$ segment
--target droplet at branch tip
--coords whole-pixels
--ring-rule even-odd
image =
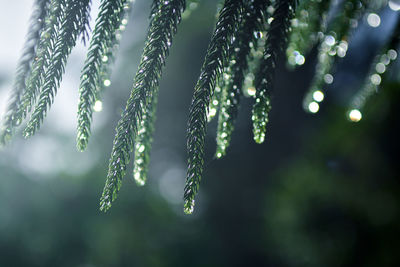
[[[193,198],[193,200],[189,201],[191,200],[186,200],[184,206],[184,213],[189,215],[193,213],[194,209],[195,201]]]
[[[146,177],[144,177],[140,171],[135,169],[134,172],[133,177],[137,185],[141,187],[145,185],[146,183],[146,179],[147,181]],[[135,163],[135,167],[137,166]]]
[[[30,138],[34,133],[32,128],[31,127],[27,127],[23,132],[23,137],[26,139]]]
[[[87,142],[85,138],[78,138],[77,143],[77,150],[80,152],[84,152],[86,150],[87,146]]]

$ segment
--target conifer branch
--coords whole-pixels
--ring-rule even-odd
[[[257,41],[256,37],[259,32],[263,31],[265,19],[266,10],[269,4],[268,1],[262,0],[254,0],[246,4],[246,9],[243,16],[244,16],[232,47],[230,68],[231,70],[231,76],[228,80],[226,85],[223,90],[218,121],[216,158],[220,158],[226,154],[226,150],[229,145],[232,133],[234,129],[234,124],[237,116],[240,99],[242,95],[242,90],[245,74],[248,68],[248,58],[252,47],[254,47]]]
[[[228,54],[232,39],[237,28],[243,12],[244,4],[243,0],[226,0],[222,9],[213,35],[208,48],[199,79],[195,87],[189,115],[187,148],[188,150],[188,165],[187,178],[184,193],[184,209],[185,213],[192,213],[194,206],[194,198],[198,191],[204,164],[204,145],[206,130],[208,108],[210,99],[214,93],[215,84],[229,58]]]
[[[215,86],[213,95],[210,98],[207,115],[207,122],[211,122],[216,116],[219,111],[220,103],[223,89],[225,86],[230,77],[229,78],[230,72],[229,65],[227,62],[227,66],[224,66],[223,70],[220,75],[216,78]],[[220,0],[217,4],[217,8],[215,17],[216,17],[217,22],[222,9],[224,5],[224,1]],[[215,30],[216,25],[213,30],[214,32]]]
[[[288,59],[288,61],[291,66],[304,64],[305,56],[314,45],[319,41],[321,32],[326,32],[328,11],[331,5],[331,0],[319,1],[321,0],[304,0],[300,2],[296,12],[295,17],[292,21],[292,31],[289,38],[289,43],[286,52]]]
[[[143,115],[140,122],[138,122],[139,128],[134,142],[135,142],[134,164],[133,171],[133,177],[136,182],[139,186],[143,186],[146,182],[147,179],[148,167],[150,159],[150,153],[153,139],[154,125],[156,117],[156,113],[157,99],[158,97],[156,93],[146,109],[146,111]]]
[[[352,99],[349,109],[350,112],[354,110],[361,111],[368,100],[372,95],[377,93],[382,80],[382,76],[386,73],[398,56],[399,47],[400,43],[400,19],[398,19],[394,30],[391,35],[389,42],[377,53],[363,84],[360,89]],[[352,117],[349,112],[350,120],[358,119]]]
[[[77,136],[77,148],[81,151],[85,150],[89,139],[94,102],[99,99],[100,90],[104,85],[105,76],[109,74],[108,67],[113,60],[114,48],[118,43],[117,35],[120,27],[127,23],[126,14],[130,7],[131,1],[127,0],[123,0],[113,1],[103,0],[100,6],[99,13],[90,43],[87,55],[81,75],[81,80],[79,90],[78,119]]]
[[[144,49],[137,73],[134,80],[133,88],[125,109],[117,126],[109,165],[109,169],[106,182],[100,202],[100,210],[107,211],[111,206],[112,201],[114,201],[120,188],[122,179],[126,171],[126,167],[129,162],[135,136],[137,133],[145,109],[150,103],[153,96],[157,94],[159,82],[162,72],[163,67],[171,45],[173,35],[177,32],[177,27],[181,19],[181,14],[184,10],[185,6],[185,0],[172,0],[168,1],[160,1],[157,9],[155,13],[151,15],[151,21]]]
[[[121,18],[121,22],[119,27],[115,34],[115,38],[112,45],[105,55],[101,58],[103,63],[99,75],[99,79],[97,83],[97,88],[96,101],[101,101],[101,95],[106,87],[110,86],[111,67],[115,60],[116,55],[119,48],[119,43],[123,32],[127,24],[131,8],[133,4],[134,0],[128,0],[124,6],[124,11]]]
[[[364,10],[369,2],[368,0],[359,1],[357,0],[343,2],[343,9],[330,25],[328,25],[328,29],[320,46],[318,56],[318,62],[316,66],[316,72],[311,83],[311,85],[304,98],[303,103],[303,107],[306,111],[313,112],[315,111],[311,108],[314,102],[316,103],[313,98],[315,92],[319,92],[324,95],[325,87],[329,84],[333,82],[332,68],[335,62],[336,56],[345,57],[348,46],[348,37],[351,32],[351,22],[354,20],[358,20]]]
[[[31,110],[32,106],[35,104],[38,93],[39,94],[41,85],[44,81],[44,73],[50,63],[51,51],[56,39],[57,32],[60,28],[61,21],[65,16],[65,9],[66,4],[65,0],[51,0],[48,13],[45,19],[45,28],[40,37],[40,40],[30,72],[26,82],[26,89],[22,97],[20,106],[16,115],[15,118],[18,123],[25,119],[27,115]]]
[[[228,82],[230,78],[230,71],[229,64],[228,62],[226,67],[225,65],[221,73],[216,79],[214,91],[211,97],[210,98],[207,115],[207,121],[210,122],[215,118],[219,111],[221,99],[223,91],[223,89]],[[220,0],[219,0],[217,4],[216,15],[215,15],[217,22],[221,11],[224,6],[224,1]],[[216,26],[215,26],[213,30],[214,32]]]
[[[274,85],[274,77],[276,64],[278,57],[286,48],[287,36],[290,29],[290,23],[295,11],[297,0],[279,0],[275,2],[275,10],[272,15],[273,19],[268,32],[263,59],[261,61],[260,66],[255,78],[256,92],[256,101],[253,107],[252,115],[254,140],[258,143],[262,143],[264,141],[269,112],[271,108],[270,95]]]
[[[56,41],[52,50],[49,65],[44,75],[44,83],[42,87],[38,102],[26,127],[23,133],[25,137],[32,136],[39,128],[50,107],[54,100],[55,95],[59,86],[64,72],[67,59],[72,49],[75,45],[76,41],[80,34],[84,33],[86,27],[88,11],[90,7],[90,0],[72,0],[67,3],[65,14],[65,18],[62,19],[60,26],[62,30],[59,30],[56,35]]]
[[[315,97],[317,90],[323,91],[325,85],[333,81],[332,71],[336,56],[345,57],[348,37],[361,15],[374,11],[387,4],[389,0],[340,0],[330,14],[335,16],[328,25],[326,15],[330,7],[331,0],[302,0],[297,12],[298,0],[219,0],[217,6],[217,21],[194,92],[189,114],[187,147],[188,151],[188,168],[184,193],[184,213],[192,213],[203,173],[207,124],[219,108],[216,158],[224,156],[233,132],[241,95],[255,97],[252,116],[254,139],[258,144],[264,141],[270,107],[270,95],[274,85],[274,76],[277,62],[285,50],[291,63],[301,65],[304,61],[304,56],[317,41],[321,42],[318,53],[318,65],[306,102],[316,104],[323,99],[322,91]],[[88,38],[91,0],[35,0],[35,7],[23,54],[19,62],[14,86],[5,117],[0,128],[0,145],[9,140],[14,130],[34,107],[32,115],[24,132],[26,138],[38,130],[52,103],[61,81],[69,54],[79,38],[85,43]],[[129,98],[117,126],[105,185],[100,201],[100,210],[107,211],[116,199],[132,153],[135,148],[133,177],[139,186],[146,182],[155,122],[159,83],[172,40],[182,17],[188,17],[192,9],[197,7],[199,0],[152,0],[150,22],[144,49]],[[81,76],[79,95],[77,146],[80,151],[87,147],[94,108],[104,88],[109,85],[110,67],[119,44],[120,34],[125,27],[132,0],[101,0],[99,14]],[[351,103],[351,108],[358,112],[354,118],[349,114],[350,119],[354,121],[361,119],[361,113],[357,110],[362,108],[369,97],[378,90],[382,75],[397,57],[400,40],[400,21],[398,21],[391,40],[378,54],[362,87]],[[292,25],[295,29],[290,36],[290,47],[286,50],[288,35]],[[186,4],[190,7],[183,14]]]
[[[33,11],[30,19],[30,23],[23,50],[17,66],[16,74],[11,94],[9,100],[6,113],[2,121],[2,124],[0,130],[0,144],[5,145],[10,139],[13,133],[13,128],[19,125],[20,121],[16,120],[17,113],[20,105],[21,98],[26,88],[26,80],[30,73],[32,64],[34,62],[36,51],[40,41],[40,36],[44,28],[50,0],[35,0],[33,7]]]

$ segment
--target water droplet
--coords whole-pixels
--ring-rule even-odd
[[[318,103],[313,101],[314,102],[311,102],[308,106],[309,111],[312,113],[317,113],[319,110],[319,105]]]
[[[376,85],[380,85],[381,81],[381,76],[378,74],[374,74],[372,75],[371,75],[370,79],[372,84]]]
[[[103,83],[105,87],[109,87],[111,85],[111,81],[108,79],[106,79],[106,81],[105,79]]]
[[[353,122],[359,122],[362,118],[362,114],[358,109],[354,109],[350,111],[348,117],[349,115],[349,119]]]
[[[400,9],[400,4],[399,2],[394,0],[390,0],[388,3],[389,8],[394,11],[399,11]]]
[[[145,150],[145,146],[143,144],[139,146],[138,151],[140,153],[141,153]]]
[[[377,72],[381,74],[385,72],[386,71],[386,67],[385,64],[381,63],[377,63],[379,64],[376,64],[376,68],[375,68]]]
[[[367,23],[368,21],[369,26],[374,27],[374,28],[379,27],[379,26],[381,22],[380,16],[374,13],[370,13],[367,18]]]
[[[391,60],[395,60],[397,57],[397,52],[395,50],[391,49],[390,49],[387,54],[388,56]]]
[[[189,202],[190,201],[185,201],[184,208],[185,215],[186,214],[192,214],[194,210],[195,201],[193,198],[193,200]]]
[[[296,55],[295,58],[295,63],[298,65],[303,65],[305,62],[305,57],[303,55],[299,54],[300,55]]]
[[[314,92],[313,95],[313,99],[318,102],[322,102],[324,98],[324,93],[322,91],[318,90]]]
[[[102,101],[98,100],[97,100],[94,105],[93,108],[93,109],[95,112],[99,112],[102,111],[103,107],[102,105]]]
[[[328,73],[329,74],[325,74],[324,77],[324,82],[327,84],[332,84],[334,80],[334,79],[332,75]]]
[[[324,41],[326,45],[331,46],[333,46],[336,42],[335,38],[333,36],[329,35],[328,34],[325,38],[325,41]]]

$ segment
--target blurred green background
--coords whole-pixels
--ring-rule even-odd
[[[338,79],[328,91],[327,100],[316,115],[306,114],[302,109],[302,99],[314,73],[315,51],[308,57],[305,65],[295,71],[287,71],[282,63],[278,70],[271,117],[266,142],[257,146],[252,139],[250,114],[252,99],[244,99],[228,156],[220,160],[214,159],[216,122],[210,124],[207,137],[206,167],[193,216],[183,215],[183,199],[186,165],[186,126],[192,93],[215,21],[216,1],[206,0],[180,25],[161,82],[157,120],[148,183],[144,188],[137,187],[130,173],[125,177],[119,197],[109,212],[105,214],[98,211],[98,203],[105,179],[115,126],[129,94],[146,33],[150,1],[137,0],[132,10],[129,24],[123,37],[111,80],[113,85],[104,93],[103,111],[96,114],[88,151],[80,154],[75,148],[75,137],[78,81],[86,49],[81,44],[71,55],[64,80],[54,106],[39,133],[26,142],[18,134],[11,144],[0,151],[0,266],[77,266],[81,267],[118,266],[398,266],[400,259],[398,243],[400,239],[399,124],[399,84],[396,73],[398,68],[385,79],[381,90],[368,104],[359,124],[345,120],[346,102],[362,80],[369,65],[359,63],[370,60],[380,43],[374,37],[383,35],[380,29],[372,30],[367,37],[355,40],[348,57],[337,68]],[[0,110],[4,111],[7,94],[12,84],[13,74],[26,27],[32,1],[0,1],[1,5],[0,99]],[[93,18],[97,5],[95,0]]]

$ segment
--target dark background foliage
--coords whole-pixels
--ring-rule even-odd
[[[70,92],[59,96],[41,132],[28,141],[18,138],[0,152],[0,266],[378,266],[397,266],[399,261],[398,246],[400,235],[398,154],[399,106],[399,84],[396,73],[390,73],[391,79],[385,79],[381,91],[369,102],[360,123],[351,123],[345,119],[346,100],[357,88],[367,70],[366,62],[370,61],[385,34],[384,29],[370,30],[370,34],[357,34],[347,56],[337,67],[337,77],[317,115],[306,114],[302,109],[302,98],[310,82],[314,69],[315,51],[308,57],[305,65],[295,71],[287,71],[282,63],[278,67],[271,117],[265,144],[257,145],[253,142],[251,128],[251,99],[243,100],[235,132],[227,156],[219,160],[214,159],[216,121],[210,125],[206,142],[206,166],[194,214],[189,216],[183,214],[183,193],[186,164],[186,129],[190,100],[214,23],[215,1],[204,1],[179,27],[162,80],[148,184],[142,188],[136,186],[130,175],[125,177],[119,198],[107,214],[98,211],[98,201],[103,188],[115,125],[129,92],[142,47],[147,25],[148,1],[138,1],[134,6],[113,73],[112,84],[104,95],[103,112],[96,114],[92,140],[86,153],[75,152],[75,137],[77,98],[77,81],[82,62],[82,52],[72,54],[67,70],[74,79],[66,77],[60,91]],[[13,77],[4,70],[0,75],[1,93],[4,97]],[[391,17],[385,13],[382,17],[382,28]],[[13,14],[14,20],[24,20],[23,14]]]

